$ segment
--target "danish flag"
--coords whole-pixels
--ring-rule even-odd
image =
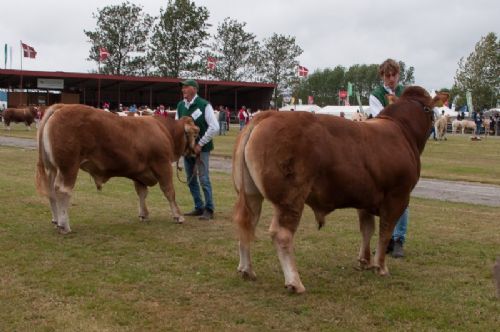
[[[298,68],[298,73],[299,77],[307,77],[308,75],[308,71],[309,71],[306,67],[302,66],[299,65]]]
[[[103,61],[107,59],[108,58],[110,54],[107,50],[106,48],[102,47],[100,47],[99,52],[99,61]]]
[[[21,42],[21,46],[23,51],[23,56],[29,58],[36,58],[36,55],[37,53],[34,48],[28,45]]]
[[[218,60],[214,57],[208,56],[207,59],[207,66],[208,70],[212,70],[211,71],[215,70],[217,61]]]

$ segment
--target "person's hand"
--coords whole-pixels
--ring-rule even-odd
[[[196,155],[200,155],[202,148],[199,144],[196,144],[194,148],[194,151]]]

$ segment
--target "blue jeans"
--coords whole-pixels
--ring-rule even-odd
[[[408,207],[407,207],[397,222],[397,223],[393,232],[392,238],[395,242],[397,239],[401,240],[404,244],[406,235],[408,220],[409,215],[409,211]]]
[[[194,202],[195,209],[208,209],[214,212],[214,206],[212,196],[212,189],[209,176],[209,160],[210,152],[201,152],[200,156],[201,162],[196,163],[196,158],[192,157],[184,157],[184,165],[189,188]],[[203,202],[200,190],[200,183],[205,199],[205,205]],[[198,175],[194,175],[192,174],[197,171]]]
[[[226,133],[226,122],[225,120],[223,121],[219,121],[219,135],[225,135]]]
[[[245,120],[239,120],[240,130],[241,131],[245,125]]]
[[[480,135],[481,131],[482,122],[478,121],[476,123],[476,133],[474,134],[479,135]]]

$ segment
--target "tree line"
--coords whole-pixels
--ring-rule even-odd
[[[370,93],[380,81],[378,74],[378,64],[357,64],[347,68],[341,66],[317,70],[306,78],[297,77],[298,58],[303,52],[293,36],[274,33],[261,41],[246,29],[246,24],[228,17],[218,24],[215,34],[211,35],[207,30],[212,26],[208,22],[210,14],[206,7],[196,5],[193,0],[168,0],[166,7],[161,9],[158,16],[154,17],[144,12],[142,7],[126,1],[118,5],[109,5],[97,10],[93,15],[97,22],[95,31],[83,30],[91,45],[88,60],[99,62],[100,72],[105,74],[203,78],[231,81],[267,82],[277,85],[272,100],[279,105],[283,91],[291,89],[294,96],[303,100],[312,95],[317,105],[339,104],[338,90],[346,89],[350,82],[355,89],[350,102],[356,104],[355,93],[359,93],[362,104],[367,104]],[[476,52],[488,53],[488,56],[471,56],[466,60],[461,59],[454,86],[446,89],[452,94],[465,98],[465,90],[472,90],[475,99],[486,105],[496,104],[498,96],[498,44],[495,34],[491,33],[483,42],[487,46],[476,48]],[[414,83],[414,68],[401,61],[401,84],[408,85]],[[100,48],[104,48],[111,54],[101,63],[99,53]],[[215,64],[209,71],[206,60],[211,58]],[[486,66],[496,57],[496,64]],[[492,68],[486,74],[484,68]]]

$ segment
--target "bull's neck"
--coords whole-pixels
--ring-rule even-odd
[[[183,121],[180,120],[166,119],[168,124],[169,130],[172,134],[173,141],[174,147],[174,151],[175,159],[177,160],[184,154],[186,143],[187,145],[187,139],[185,134],[184,125]]]

